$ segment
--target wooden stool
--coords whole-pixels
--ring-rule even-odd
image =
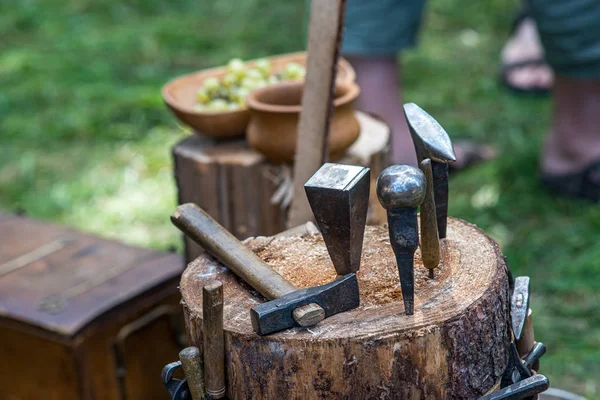
[[[196,203],[205,210],[222,225],[240,239],[244,239],[248,237],[273,235],[284,230],[287,216],[287,208],[291,199],[292,171],[290,165],[278,165],[268,162],[264,157],[247,146],[245,139],[218,141],[198,135],[193,135],[183,140],[174,147],[173,152],[179,204],[190,202]],[[367,224],[380,224],[386,221],[386,211],[380,206],[375,193],[375,182],[379,174],[389,163],[389,148],[390,134],[389,127],[380,121],[364,113],[356,113],[362,130],[359,138],[348,151],[345,157],[337,162],[371,167],[372,190]],[[191,261],[201,253],[200,248],[186,237],[185,242],[187,260]]]
[[[374,225],[366,229],[361,268],[358,274],[361,302],[360,308],[333,316],[310,328],[296,328],[261,337],[253,333],[249,309],[264,300],[210,256],[202,255],[188,266],[182,277],[181,288],[188,335],[193,344],[202,349],[202,286],[212,280],[220,280],[224,286],[224,316],[227,393],[231,399],[381,399],[415,399],[478,398],[496,385],[506,365],[510,340],[509,287],[502,254],[497,244],[478,228],[464,221],[450,218],[448,222],[448,238],[442,241],[442,262],[433,280],[428,278],[428,270],[422,265],[420,251],[415,253],[415,314],[410,316],[405,315],[397,267],[386,228]],[[320,234],[304,236],[248,239],[247,245],[292,283],[301,288],[327,283],[335,278],[335,272]]]

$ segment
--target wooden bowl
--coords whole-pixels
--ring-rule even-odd
[[[278,83],[252,92],[247,96],[247,103],[251,114],[251,118],[247,131],[247,138],[249,146],[262,154],[270,160],[279,163],[293,162],[296,146],[297,130],[301,108],[302,91],[304,86],[302,81]],[[360,133],[360,127],[354,113],[354,103],[360,91],[356,83],[337,81],[334,102],[334,111],[331,118],[328,142],[329,160],[339,159],[358,137]]]
[[[247,108],[232,111],[214,112],[193,110],[196,103],[196,92],[201,87],[204,80],[210,77],[221,79],[226,73],[226,66],[204,70],[194,73],[181,76],[170,81],[162,89],[162,97],[166,104],[180,121],[191,127],[199,134],[216,138],[224,138],[244,135],[250,118],[250,113]],[[298,52],[284,55],[269,57],[274,73],[282,71],[288,63],[294,62],[306,66],[306,52]],[[340,58],[338,65],[338,73],[337,82],[354,82],[356,77],[354,70],[346,60]],[[254,66],[254,61],[250,61],[246,64],[250,67]]]

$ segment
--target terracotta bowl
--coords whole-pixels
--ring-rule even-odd
[[[219,112],[201,111],[193,110],[196,103],[196,92],[201,87],[204,80],[210,77],[222,78],[226,73],[226,67],[217,67],[178,77],[167,83],[162,89],[162,96],[165,103],[180,121],[191,127],[199,134],[216,138],[224,138],[244,135],[250,118],[250,112],[246,109]],[[300,52],[270,57],[274,72],[282,71],[287,63],[294,62],[306,66],[306,52]],[[338,65],[338,82],[354,82],[356,76],[354,70],[346,60],[340,58]],[[250,61],[248,65],[253,66],[254,62]]]
[[[293,162],[296,146],[297,130],[301,108],[301,102],[303,87],[303,82],[290,82],[277,84],[253,91],[247,98],[247,103],[251,114],[251,118],[247,131],[247,138],[249,146],[266,156],[270,160],[279,163]],[[343,82],[337,81],[336,86],[334,105],[334,110],[331,120],[328,142],[329,156],[330,160],[339,159],[358,137],[360,133],[360,127],[354,113],[354,103],[360,92],[359,87],[353,82]]]

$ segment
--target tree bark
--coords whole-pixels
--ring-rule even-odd
[[[405,315],[397,269],[386,228],[382,227],[366,227],[361,270],[357,273],[362,303],[357,309],[333,316],[311,328],[295,328],[263,337],[253,334],[248,309],[265,300],[208,255],[203,255],[190,264],[182,277],[181,288],[188,335],[193,345],[202,348],[202,285],[216,278],[224,283],[224,305],[226,368],[228,397],[234,399],[474,399],[486,393],[496,384],[506,365],[509,337],[509,289],[502,255],[496,243],[475,226],[456,219],[448,219],[448,238],[442,241],[442,261],[432,281],[422,263],[420,249],[415,254],[415,314],[410,316]],[[319,285],[335,279],[335,273],[320,234],[304,236],[248,239],[245,243],[287,279],[299,288]]]

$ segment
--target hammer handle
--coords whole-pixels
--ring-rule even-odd
[[[296,288],[267,264],[198,206],[190,202],[179,206],[171,217],[172,223],[214,257],[226,266],[266,298],[272,300],[297,290]]]

